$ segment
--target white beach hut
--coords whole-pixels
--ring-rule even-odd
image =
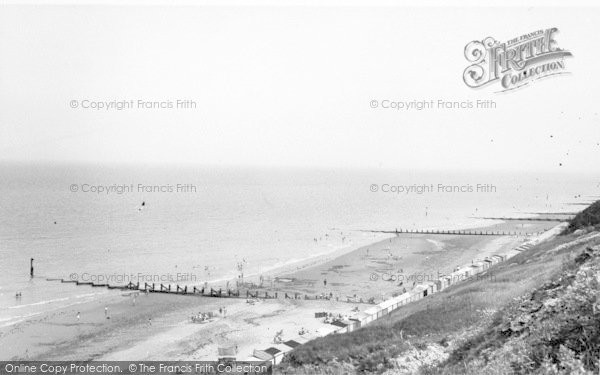
[[[472,276],[473,275],[473,271],[470,265],[468,265],[463,267],[458,271],[463,271],[464,273],[467,278]]]
[[[399,304],[399,306],[405,305],[405,304],[409,303],[410,297],[411,296],[410,293],[406,292],[397,297]]]
[[[336,320],[331,323],[331,325],[337,328],[335,331],[335,333],[344,333],[348,332],[348,324],[345,322],[341,320]]]
[[[274,356],[262,350],[260,350],[254,349],[253,353],[253,357],[257,358],[260,361],[268,361],[273,364],[275,364],[275,361]]]
[[[283,353],[281,349],[274,346],[267,348],[262,351],[273,356],[273,362],[275,365],[280,363],[283,358],[284,353]]]
[[[489,258],[485,258],[483,262],[486,264],[485,268],[488,269],[493,265],[493,261]]]
[[[349,319],[356,321],[355,328],[353,329],[357,329],[366,324],[367,324],[367,318],[370,316],[364,312],[360,312],[355,314]]]
[[[470,277],[472,272],[470,266],[465,266],[467,267],[461,267],[449,275],[452,277],[452,284],[459,282],[465,281],[466,279]]]
[[[509,259],[515,256],[516,255],[520,254],[520,251],[514,249],[509,251],[505,254],[506,258],[504,259]]]
[[[399,295],[394,297],[390,300],[392,301],[391,310],[394,310],[400,307],[402,302],[402,295]]]
[[[411,301],[415,301],[419,300],[423,298],[423,292],[426,288],[424,285],[420,284],[413,288],[413,289],[411,292],[412,298],[411,296]]]
[[[479,262],[475,262],[470,266],[471,270],[471,275],[476,275],[481,273],[484,271],[483,264],[484,263]]]
[[[451,285],[451,276],[447,275],[443,275],[440,279],[441,283],[441,290],[443,290]]]
[[[433,294],[435,291],[436,286],[435,281],[428,281],[423,284],[426,286],[426,290],[424,292],[424,296],[427,296]]]
[[[414,302],[422,298],[422,293],[419,291],[413,289],[409,292],[409,296],[408,303]]]
[[[347,332],[351,332],[360,327],[360,323],[357,321],[351,318],[349,318],[342,321],[346,324],[347,324]]]
[[[527,242],[525,243],[521,246],[524,250],[528,250],[535,245],[531,242]]]
[[[413,290],[413,295],[416,297],[415,300],[421,299],[433,293],[433,284],[425,283],[427,284],[420,284],[416,286]]]
[[[393,309],[394,303],[395,305],[395,301],[393,298],[384,301],[377,305],[382,309],[379,311],[378,316],[379,317],[389,314]]]
[[[364,311],[368,316],[366,322],[367,324],[378,318],[377,313],[378,313],[380,309],[378,305],[369,308]]]

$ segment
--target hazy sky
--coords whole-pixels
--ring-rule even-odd
[[[581,171],[596,169],[600,158],[600,122],[597,90],[600,86],[599,57],[599,8],[547,8],[335,7],[96,6],[5,6],[0,6],[0,160],[111,162],[175,162],[226,165],[481,169]],[[575,56],[565,61],[570,74],[541,80],[524,89],[498,94],[499,85],[474,91],[463,83],[462,74],[468,63],[463,54],[466,43],[492,36],[501,41],[549,27],[558,27],[557,43]],[[400,111],[370,107],[370,101],[440,100],[452,101],[495,100],[496,110],[446,110]],[[97,110],[81,108],[82,101],[170,101],[195,100],[197,109],[159,109]]]

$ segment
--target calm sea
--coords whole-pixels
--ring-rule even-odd
[[[590,200],[584,196],[598,194],[598,176],[574,176],[539,174],[422,172],[375,170],[327,170],[122,166],[3,164],[0,168],[0,327],[41,313],[107,295],[108,290],[49,281],[45,278],[60,278],[121,284],[138,279],[166,284],[200,285],[236,277],[242,272],[248,277],[265,273],[281,267],[293,267],[300,262],[344,249],[350,250],[383,237],[359,229],[388,230],[398,228],[454,228],[478,226],[489,223],[470,217],[514,215],[538,211],[574,211],[582,208],[564,203]],[[36,277],[29,278],[29,259],[33,257]],[[409,192],[394,193],[392,186],[409,186]],[[486,191],[477,191],[477,184],[489,184]],[[439,183],[453,191],[438,192]]]

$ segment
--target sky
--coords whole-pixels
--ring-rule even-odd
[[[114,163],[166,163],[223,166],[285,166],[351,168],[437,169],[583,172],[595,169],[600,159],[600,122],[597,91],[600,86],[598,59],[600,8],[507,7],[295,6],[262,6],[60,5],[2,5],[0,14],[0,161]],[[518,90],[498,94],[499,85],[475,89],[466,86],[462,78],[468,63],[464,56],[465,44],[491,36],[503,42],[535,30],[558,27],[557,44],[574,55],[565,60],[567,74],[544,79]],[[496,109],[400,110],[381,108],[385,100],[392,102],[429,100],[451,102],[494,100]],[[139,102],[172,102],[175,107],[178,100],[195,101],[196,108],[138,108]],[[96,102],[133,101],[135,108],[120,110],[82,108]]]

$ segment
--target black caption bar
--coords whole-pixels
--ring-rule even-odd
[[[0,375],[18,374],[25,375],[86,375],[90,374],[99,375],[117,374],[140,375],[159,375],[176,374],[180,375],[195,374],[207,374],[272,375],[272,362],[250,361],[219,360],[221,361],[0,361]]]

